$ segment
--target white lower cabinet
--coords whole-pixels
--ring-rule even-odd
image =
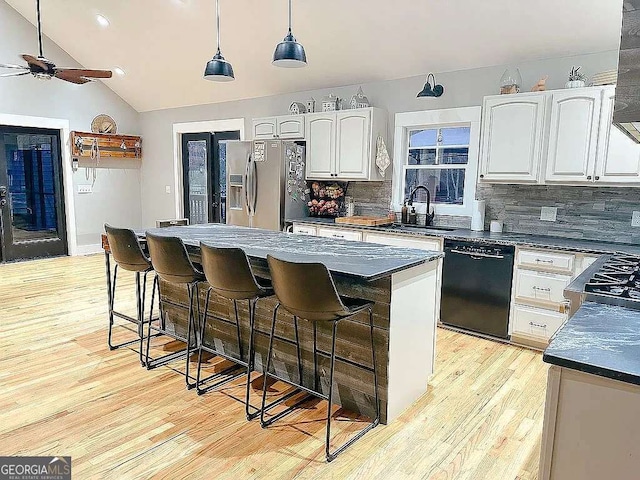
[[[294,224],[293,229],[293,233],[304,235],[306,235],[315,236],[317,232],[316,231],[316,227],[307,225]]]
[[[548,341],[553,334],[560,328],[567,319],[567,314],[562,313],[540,308],[516,304],[513,309],[512,328],[512,335],[523,335],[530,337],[538,338],[542,341]]]
[[[417,239],[409,238],[405,236],[395,235],[387,235],[367,232],[365,235],[365,241],[371,243],[377,243],[385,245],[395,246],[425,250],[438,251],[442,251],[442,240],[437,238]]]
[[[321,237],[330,238],[340,239],[354,241],[362,241],[362,232],[358,231],[338,229],[318,228],[317,231],[317,236]]]

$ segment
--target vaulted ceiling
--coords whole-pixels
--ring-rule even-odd
[[[619,47],[622,0],[293,0],[293,33],[306,48],[309,66],[303,69],[281,69],[271,65],[272,50],[287,32],[287,0],[221,0],[222,53],[234,66],[236,82],[221,84],[205,81],[202,77],[205,64],[215,52],[215,0],[41,0],[44,32],[84,66],[90,68],[123,68],[127,74],[106,81],[107,85],[139,111],[227,101],[289,92],[413,76],[427,73],[458,70],[568,55],[614,50]],[[6,0],[29,21],[35,23],[35,0]],[[95,21],[98,12],[108,18],[110,25],[104,29]],[[37,51],[35,41],[18,54]]]

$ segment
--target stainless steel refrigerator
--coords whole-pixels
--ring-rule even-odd
[[[276,140],[257,140],[255,141],[231,141],[227,143],[227,224],[252,227],[279,231],[283,229],[285,218],[294,219],[306,216],[305,148],[303,142]]]

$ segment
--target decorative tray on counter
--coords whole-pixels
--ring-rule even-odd
[[[309,211],[309,215],[313,217],[323,217],[334,218],[339,216],[344,209],[344,198],[347,184],[339,182],[323,182],[313,181],[309,182],[309,200],[307,204]]]
[[[350,225],[369,226],[381,226],[393,224],[394,220],[388,217],[359,216],[352,216],[348,217],[341,217],[335,219],[335,223],[342,224]]]

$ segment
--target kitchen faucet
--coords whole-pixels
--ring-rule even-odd
[[[425,190],[427,197],[427,204],[425,222],[425,226],[430,226],[432,223],[436,213],[430,213],[430,206],[431,196],[430,192],[427,187],[422,185],[418,185],[411,191],[408,203],[409,206],[412,206],[414,201],[415,195],[418,190]]]

